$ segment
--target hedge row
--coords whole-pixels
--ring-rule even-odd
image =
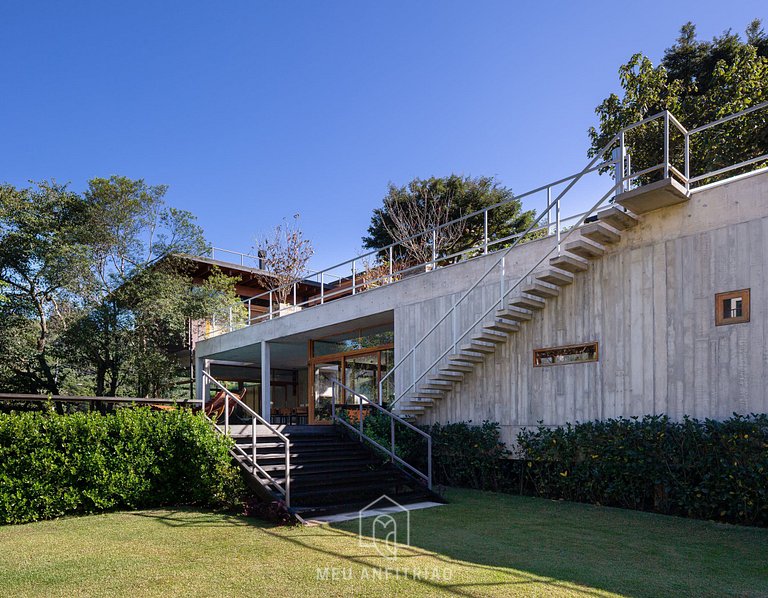
[[[22,523],[70,514],[89,513],[118,508],[134,509],[171,505],[232,506],[238,500],[243,489],[240,475],[229,454],[227,441],[217,436],[203,419],[186,410],[155,412],[143,409],[120,409],[114,414],[103,416],[96,413],[78,413],[64,416],[53,413],[32,412],[0,415],[0,523]]]
[[[768,526],[768,415],[735,415],[726,421],[685,419],[675,423],[662,415],[589,422],[557,428],[542,428],[524,431],[517,436],[524,465],[524,486],[539,496],[761,526]]]
[[[751,525],[768,526],[768,414],[746,416],[736,415],[725,421],[685,419],[677,423],[662,415],[579,423],[559,428],[541,428],[520,432],[514,459],[501,441],[499,425],[490,421],[476,426],[469,422],[423,427],[433,438],[433,480],[438,484],[523,494]],[[426,466],[424,442],[417,434],[398,432],[397,451],[408,462],[422,468]],[[389,445],[389,422],[386,418],[372,417],[366,420],[366,430],[379,438],[384,447]]]

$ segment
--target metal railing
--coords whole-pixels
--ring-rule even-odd
[[[205,415],[206,397],[206,392],[203,392],[202,405],[203,413],[217,431],[230,437],[230,402],[233,402],[247,413],[251,420],[251,451],[249,455],[237,442],[233,442],[233,450],[251,463],[254,476],[265,486],[274,488],[284,499],[286,506],[290,508],[291,504],[290,494],[291,462],[290,442],[288,437],[283,434],[247,405],[238,397],[207,372],[202,369],[202,374],[205,380],[213,383],[217,388],[225,393],[224,422],[223,430],[217,422]],[[257,461],[258,453],[258,435],[257,422],[268,429],[272,433],[265,437],[279,439],[284,445],[285,478],[283,485],[268,472],[261,467]],[[260,480],[256,474],[257,470],[262,477]]]
[[[449,355],[457,353],[459,343],[484,323],[490,314],[504,305],[507,298],[555,252],[560,256],[562,244],[610,198],[630,189],[635,181],[660,172],[664,179],[675,177],[690,191],[691,183],[703,180],[768,159],[767,154],[695,177],[690,178],[690,137],[694,134],[746,114],[768,107],[768,101],[691,131],[686,130],[669,111],[663,111],[624,128],[611,138],[594,156],[584,169],[572,177],[567,187],[553,200],[549,200],[545,209],[511,246],[500,252],[499,256],[484,272],[416,342],[379,381],[379,397],[383,397],[383,384],[393,377],[397,383],[396,373],[404,374],[406,366],[410,368],[409,381],[396,385],[394,399],[388,407],[393,408],[400,400],[413,390]],[[596,163],[609,153],[613,156],[614,184],[588,211],[580,215],[577,222],[562,237],[560,221],[560,201],[586,174],[606,167],[610,162]],[[506,257],[537,228],[545,217],[550,221],[550,214],[554,209],[556,224],[556,243],[545,251],[541,258],[509,287],[507,282]],[[633,172],[627,151],[626,134],[638,128],[658,121],[662,123],[662,161]],[[678,169],[671,161],[670,140],[671,126],[683,135],[683,170]],[[471,295],[477,300],[470,308],[473,313],[465,314],[464,321],[470,320],[470,324],[461,329],[462,315],[459,310]],[[488,288],[494,284],[488,280],[494,272],[498,275],[499,290],[489,298]],[[478,304],[485,306],[480,308],[481,315],[477,318]],[[423,347],[424,357],[418,354]]]
[[[369,251],[311,274],[311,281],[319,286],[315,294],[299,300],[299,289],[310,277],[275,287],[242,301],[246,316],[241,322],[234,316],[232,308],[211,317],[211,327],[204,336],[209,337],[263,321],[291,314],[302,309],[397,282],[410,275],[449,265],[458,261],[508,249],[524,242],[550,236],[556,237],[559,251],[563,230],[577,227],[588,214],[583,212],[564,216],[560,202],[569,190],[587,174],[613,168],[615,184],[611,191],[624,192],[654,176],[675,177],[688,191],[700,189],[708,185],[694,186],[698,183],[768,160],[768,153],[692,177],[691,143],[697,134],[740,117],[768,107],[768,101],[688,131],[669,111],[663,111],[623,128],[600,150],[584,169],[576,173],[516,195],[508,199],[405,238],[381,248]],[[498,237],[489,230],[489,221],[495,210],[502,210],[512,202],[538,197],[545,197],[545,208],[526,231]],[[661,137],[659,163],[634,169],[628,151],[633,145],[626,139],[638,128],[652,125],[657,126]],[[482,228],[482,235],[472,246],[446,254],[441,251],[438,239],[442,230],[473,222]],[[430,259],[410,261],[406,258],[414,241],[431,251]],[[680,152],[673,148],[673,132],[682,137]],[[286,297],[290,302],[276,305],[277,297]],[[259,259],[249,254],[242,254],[245,258]],[[566,190],[555,193],[563,184]]]
[[[332,397],[331,416],[333,421],[345,427],[359,436],[361,440],[365,440],[388,455],[392,463],[401,466],[424,481],[429,489],[432,490],[432,439],[430,435],[422,430],[374,402],[370,400],[366,396],[355,391],[340,382],[336,378],[331,378],[332,388]],[[401,425],[425,438],[427,446],[427,459],[426,472],[421,471],[407,462],[396,454],[396,440],[395,427],[396,423]],[[385,447],[365,433],[364,420],[364,405],[374,409],[378,413],[382,414],[389,418],[390,426],[390,447]],[[357,407],[359,411],[357,426],[353,425],[337,413],[337,404],[346,405],[346,399],[348,395],[358,398]],[[343,395],[344,403],[338,402]]]

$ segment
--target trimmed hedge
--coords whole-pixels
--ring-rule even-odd
[[[753,525],[768,526],[768,415],[734,416],[725,421],[685,419],[675,423],[662,415],[588,422],[551,429],[542,427],[521,432],[517,438],[526,464],[523,468],[525,487],[538,496]]]
[[[228,441],[218,436],[202,418],[185,409],[155,412],[147,408],[117,410],[114,414],[80,413],[65,416],[38,412],[0,414],[0,523],[21,523],[71,514],[81,514],[121,508],[134,509],[168,505],[233,506],[239,499],[244,489],[242,479],[228,452]]]

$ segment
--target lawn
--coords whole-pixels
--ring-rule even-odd
[[[411,512],[411,547],[399,546],[396,561],[381,558],[374,548],[359,545],[356,522],[320,527],[278,527],[238,517],[187,510],[123,512],[0,528],[0,596],[9,596],[287,596],[395,595],[524,596],[768,596],[768,530],[724,525],[593,506],[462,490],[451,490],[448,506]]]

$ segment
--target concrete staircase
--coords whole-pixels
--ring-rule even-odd
[[[270,436],[265,426],[260,425],[255,462],[279,484],[285,488],[287,475],[290,477],[291,512],[305,519],[341,513],[356,512],[384,494],[402,505],[424,502],[445,502],[437,494],[427,489],[423,483],[387,461],[384,454],[376,452],[367,444],[351,438],[336,425],[286,426],[280,431],[289,439],[291,458],[290,473],[285,470],[285,443],[275,436]],[[251,488],[266,500],[282,500],[281,495],[273,490],[271,481],[252,465],[252,460],[233,450],[233,455],[247,473]],[[249,424],[231,426],[230,435],[246,454],[252,455],[252,432]]]
[[[566,243],[561,254],[550,259],[547,266],[533,273],[531,282],[522,284],[518,294],[508,299],[506,305],[496,310],[493,318],[479,326],[479,332],[473,333],[468,343],[462,345],[420,383],[402,399],[396,408],[403,416],[415,417],[422,415],[452,392],[455,383],[463,380],[465,375],[474,371],[477,364],[481,363],[513,334],[535,317],[535,312],[545,309],[547,300],[558,297],[563,289],[574,282],[575,276],[588,270],[591,260],[599,259],[604,255],[606,246],[620,241],[622,232],[635,226],[640,221],[636,215],[615,204],[598,212],[595,220],[584,224],[579,228],[579,237]]]

